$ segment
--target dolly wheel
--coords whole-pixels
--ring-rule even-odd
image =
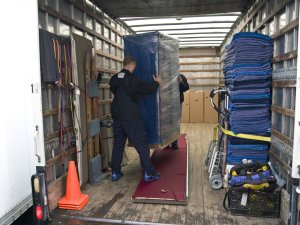
[[[222,188],[223,184],[223,182],[221,174],[214,174],[216,175],[212,175],[209,179],[209,182],[212,189],[217,190]]]

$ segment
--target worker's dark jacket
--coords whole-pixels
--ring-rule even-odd
[[[136,77],[132,76],[128,70],[123,69],[118,73],[111,77],[110,84],[110,89],[114,95],[114,96],[111,108],[112,118],[119,121],[127,121],[134,120],[142,118],[141,117],[138,106],[138,100],[145,95],[155,92],[159,86],[159,82],[153,81],[152,83],[148,83]]]
[[[189,85],[186,78],[183,74],[178,75],[181,76],[182,80],[182,81],[183,82],[179,83],[180,93],[180,102],[182,103],[184,100],[184,95],[183,93],[187,91],[188,89],[189,91]]]

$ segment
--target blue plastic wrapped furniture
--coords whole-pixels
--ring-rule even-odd
[[[170,37],[157,32],[153,32],[135,35],[129,35],[124,37],[125,52],[125,56],[131,55],[137,60],[137,65],[133,75],[138,77],[147,82],[153,81],[153,75],[159,74],[163,78],[158,92],[145,97],[140,100],[139,105],[148,135],[148,141],[149,145],[165,146],[176,140],[180,132],[180,107],[179,86],[177,81],[177,77],[179,74],[179,40]]]

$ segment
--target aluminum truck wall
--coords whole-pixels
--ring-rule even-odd
[[[37,1],[20,1],[16,2],[8,1],[4,1],[1,6],[6,9],[1,14],[2,28],[8,34],[1,37],[1,51],[0,55],[1,61],[2,86],[0,90],[1,101],[0,134],[1,153],[0,160],[1,179],[0,191],[1,195],[0,208],[0,224],[9,224],[31,206],[32,202],[31,191],[31,177],[35,172],[35,166],[45,164],[44,156],[43,129],[41,103],[40,69],[39,52],[38,27],[38,16]],[[7,24],[7,18],[11,21]],[[18,16],[13,17],[12,14]]]

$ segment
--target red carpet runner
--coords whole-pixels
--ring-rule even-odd
[[[152,160],[155,165],[157,172],[158,170],[161,174],[160,180],[149,183],[145,183],[142,178],[132,198],[133,202],[147,203],[170,204],[187,204],[188,197],[187,190],[187,158],[188,154],[187,147],[186,136],[185,134],[181,134],[178,140],[179,150],[174,150],[170,148],[166,148],[162,150],[156,150],[152,156]]]

